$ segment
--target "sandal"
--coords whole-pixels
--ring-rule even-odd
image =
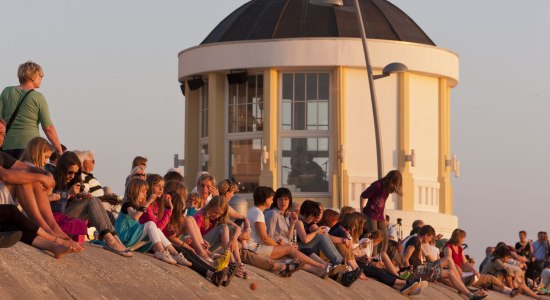
[[[228,270],[227,277],[222,283],[223,286],[226,287],[229,285],[232,279],[235,275],[237,270],[237,267],[233,264],[232,264],[227,268]]]
[[[285,264],[285,270],[278,272],[278,275],[282,277],[289,277],[294,273],[302,269],[305,265],[305,263],[298,260],[295,260],[291,262]]]
[[[213,273],[210,279],[213,284],[217,287],[218,287],[223,283],[223,279],[228,276],[228,268],[225,269],[221,271],[217,271]]]
[[[237,269],[235,276],[239,278],[245,279],[246,280],[248,275],[244,267],[244,265],[242,262]]]

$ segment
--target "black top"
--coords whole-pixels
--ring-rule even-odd
[[[136,210],[140,209],[136,206],[127,201],[122,205],[120,212],[124,214],[128,214],[128,208],[130,208],[130,207]]]
[[[246,3],[225,18],[206,38],[201,44],[206,44],[220,42],[269,39],[321,37],[359,38],[360,34],[355,13],[346,8],[354,7],[352,1],[344,0],[345,8],[341,8],[317,6],[309,3],[310,0],[253,0]],[[409,16],[387,0],[359,0],[367,37],[371,39],[377,39],[403,41],[431,45],[436,45]]]
[[[406,250],[409,246],[413,246],[415,250],[409,259],[409,264],[415,267],[415,268],[420,265],[422,264],[422,260],[420,259],[421,249],[421,243],[419,238],[415,236],[415,237],[410,238],[405,245],[404,249]]]
[[[519,242],[518,241],[515,245],[515,249],[517,254],[526,257],[527,259],[531,259],[532,256],[530,244],[528,242],[524,245],[523,245]]]
[[[15,159],[10,155],[4,152],[1,152],[0,150],[0,166],[5,169],[9,169],[15,164],[17,160]]]

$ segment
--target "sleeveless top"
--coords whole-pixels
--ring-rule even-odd
[[[451,250],[451,253],[452,259],[457,267],[461,267],[462,263],[463,255],[463,248],[460,246],[458,246],[458,251],[455,251],[453,245],[449,244],[444,245]]]

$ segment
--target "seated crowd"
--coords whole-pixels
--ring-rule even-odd
[[[85,250],[84,237],[90,227],[95,227],[97,234],[91,242],[123,257],[132,257],[135,252],[152,253],[154,257],[167,263],[189,267],[218,286],[227,286],[234,277],[247,279],[247,264],[287,278],[301,269],[323,279],[328,278],[348,287],[358,280],[375,279],[405,295],[418,294],[432,282],[438,282],[456,289],[470,299],[481,299],[487,296],[486,288],[513,296],[521,293],[537,299],[538,293],[546,293],[550,283],[549,246],[547,234],[541,231],[537,242],[527,241],[525,232],[520,232],[520,240],[513,248],[502,243],[487,249],[487,257],[478,270],[463,250],[467,232],[456,228],[449,240],[442,239],[431,226],[415,220],[410,236],[401,239],[368,224],[368,217],[351,207],[344,207],[339,210],[325,209],[321,203],[309,200],[296,204],[289,189],[282,187],[274,191],[271,187],[258,186],[253,193],[253,207],[244,215],[228,204],[238,190],[238,185],[229,179],[218,182],[208,173],[200,173],[192,190],[188,192],[183,176],[175,170],[162,175],[147,173],[147,160],[142,157],[134,158],[122,200],[104,187],[93,174],[95,160],[93,151],[64,151],[60,156],[46,139],[37,136],[30,141],[19,160],[0,151],[0,245],[6,248],[19,241],[50,252],[57,258]],[[0,134],[5,128],[5,123],[0,120]]]

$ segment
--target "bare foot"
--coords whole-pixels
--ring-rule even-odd
[[[59,237],[57,240],[58,244],[68,248],[72,249],[73,252],[78,253],[84,251],[84,246],[72,240],[60,239]]]
[[[60,259],[66,254],[70,253],[74,253],[74,251],[69,247],[65,247],[67,246],[57,244],[53,244],[52,249],[53,254],[56,259]]]

